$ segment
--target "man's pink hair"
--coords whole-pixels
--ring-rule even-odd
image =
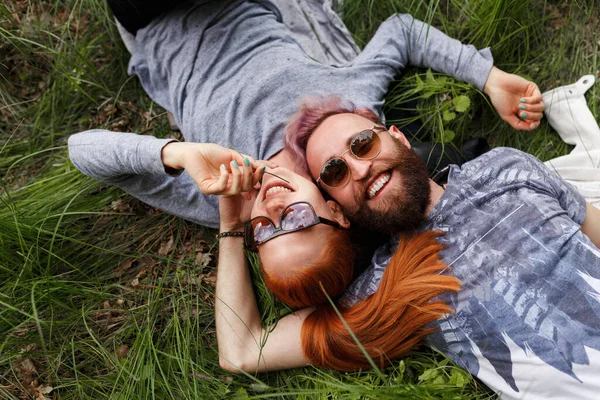
[[[308,140],[316,128],[326,119],[331,116],[339,114],[348,113],[359,115],[377,124],[383,125],[380,119],[372,110],[365,108],[358,108],[350,101],[337,96],[329,96],[325,97],[310,97],[303,100],[298,111],[291,117],[285,129],[285,147],[291,154],[296,163],[296,165],[311,176],[306,159],[306,149]]]

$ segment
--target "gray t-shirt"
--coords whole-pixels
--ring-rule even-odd
[[[475,375],[492,388],[503,393],[503,398],[552,399],[596,399],[600,388],[600,251],[580,229],[586,214],[586,205],[582,196],[534,157],[513,149],[498,148],[462,166],[452,168],[445,192],[428,217],[424,230],[440,230],[446,233],[439,241],[448,246],[442,253],[443,261],[452,268],[445,272],[455,276],[463,283],[459,293],[440,296],[456,311],[437,322],[439,330],[429,336],[429,343]],[[350,286],[344,301],[351,303],[374,292],[397,245],[397,237],[376,251],[372,265]]]
[[[185,5],[153,21],[136,34],[137,49],[130,62],[129,71],[137,76],[151,98],[174,115],[186,141],[216,143],[247,153],[258,159],[269,159],[283,148],[283,131],[287,120],[295,112],[303,96],[336,94],[380,114],[389,84],[407,64],[432,68],[471,83],[482,89],[492,66],[490,50],[479,51],[472,46],[466,46],[408,15],[394,15],[382,24],[364,50],[358,54],[350,36],[336,17],[327,7],[328,1],[304,1],[298,4],[312,4],[313,20],[319,20],[318,11],[322,10],[319,36],[321,52],[313,57],[305,51],[310,41],[293,27],[286,26],[275,3],[264,0],[219,2]],[[147,136],[117,135],[104,131],[96,130],[73,135],[69,140],[70,159],[85,174],[117,185],[147,203],[197,223],[213,227],[218,225],[217,199],[201,194],[187,174],[172,178],[158,168],[161,147],[166,143]],[[286,17],[288,25],[294,25],[293,13],[287,12]],[[332,35],[323,36],[328,26]]]

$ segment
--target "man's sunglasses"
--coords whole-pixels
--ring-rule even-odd
[[[373,159],[379,155],[381,148],[381,141],[376,131],[383,131],[387,130],[384,126],[376,125],[371,128],[358,132],[351,138],[349,148],[342,153],[339,157],[329,159],[322,167],[319,176],[316,181],[319,186],[322,183],[329,187],[340,187],[345,185],[349,182],[351,174],[349,167],[343,157],[348,152],[358,159],[367,160]]]
[[[310,203],[304,202],[298,202],[288,205],[281,213],[278,229],[270,219],[264,216],[260,216],[253,218],[244,225],[244,245],[247,250],[256,251],[258,245],[274,238],[285,234],[294,232],[320,224],[324,224],[336,227],[341,229],[345,229],[336,222],[318,216]]]

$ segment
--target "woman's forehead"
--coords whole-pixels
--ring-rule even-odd
[[[259,255],[264,269],[266,269],[271,273],[287,273],[292,272],[297,268],[302,268],[308,266],[321,252],[329,236],[336,228],[326,225],[320,224],[312,227],[277,237],[265,243],[258,246]]]

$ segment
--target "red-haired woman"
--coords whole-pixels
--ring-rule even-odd
[[[494,67],[489,50],[478,50],[448,37],[438,30],[405,14],[394,15],[385,22],[361,52],[329,1],[317,0],[306,1],[268,0],[252,1],[108,0],[116,17],[129,33],[131,57],[128,72],[138,77],[143,88],[153,100],[171,113],[193,153],[194,143],[215,143],[290,167],[289,154],[283,148],[283,133],[286,122],[297,110],[297,103],[302,97],[323,94],[338,94],[381,116],[386,93],[392,80],[410,63],[453,75],[474,85],[488,94],[502,117],[517,129],[532,130],[542,117],[539,91],[533,83],[515,75],[507,74]],[[184,165],[185,171],[164,168],[160,153],[169,140],[131,133],[125,134],[96,129],[73,135],[69,138],[69,153],[74,165],[85,174],[117,186],[146,203],[204,226],[215,227],[219,225],[218,205],[216,200],[199,192],[193,181],[192,170]],[[529,116],[525,120],[517,119],[521,98],[526,98]]]

